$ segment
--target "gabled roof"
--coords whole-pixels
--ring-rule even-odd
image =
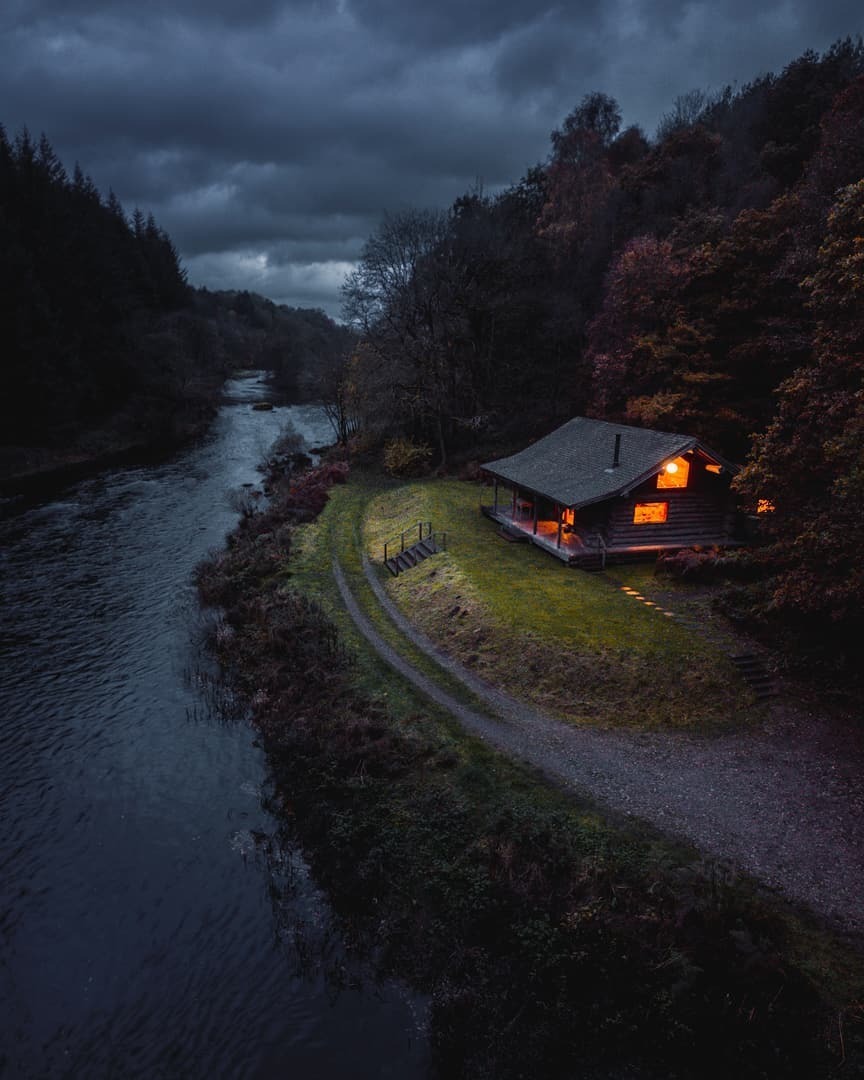
[[[483,465],[485,471],[505,481],[546,497],[563,506],[576,508],[624,494],[659,470],[666,461],[696,448],[732,473],[738,469],[692,436],[663,432],[577,417],[518,453]],[[618,467],[613,467],[616,434],[621,436]]]

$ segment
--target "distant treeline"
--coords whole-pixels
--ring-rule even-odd
[[[749,589],[741,612],[774,619],[825,645],[825,654],[849,655],[850,633],[862,629],[864,494],[864,47],[848,38],[821,55],[808,51],[777,74],[713,93],[695,91],[677,99],[651,139],[637,127],[622,128],[619,105],[601,92],[588,95],[552,134],[548,159],[494,198],[472,190],[446,213],[415,211],[387,217],[368,243],[344,290],[344,312],[363,338],[343,378],[356,420],[372,437],[406,436],[435,447],[441,460],[518,448],[565,417],[583,414],[697,436],[746,467],[738,487],[747,504],[775,507],[765,518],[773,543],[765,552],[761,584]]]
[[[152,218],[137,210],[128,217],[113,192],[105,199],[77,165],[70,178],[44,134],[36,143],[25,130],[11,141],[0,126],[0,313],[2,320],[0,419],[0,475],[16,474],[134,447],[167,445],[200,429],[212,417],[225,374],[237,367],[267,367],[285,392],[314,395],[319,371],[346,342],[347,333],[320,311],[286,308],[249,293],[216,293],[190,288],[171,239]]]
[[[279,305],[264,297],[244,290],[211,291],[198,289],[195,296],[195,310],[214,325],[234,365],[269,370],[274,388],[292,400],[310,400],[328,402],[333,393],[333,383],[356,344],[357,337],[352,330],[335,322],[323,310]]]

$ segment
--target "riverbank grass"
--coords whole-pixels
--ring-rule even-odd
[[[761,1078],[790,1075],[800,1065],[806,1075],[827,1075],[844,1056],[861,1060],[852,994],[838,992],[836,976],[844,961],[830,941],[813,932],[833,964],[833,981],[799,962],[795,916],[737,878],[636,822],[623,826],[469,735],[382,664],[350,624],[331,576],[334,548],[362,608],[390,638],[362,570],[359,536],[372,536],[370,503],[410,494],[382,479],[356,476],[334,489],[318,521],[293,530],[290,561],[254,559],[259,543],[241,534],[215,576],[230,587],[212,598],[228,605],[224,654],[251,696],[289,820],[341,916],[371,941],[381,973],[405,976],[431,995],[430,1040],[436,1075],[508,1080],[523,1076],[609,1075],[634,1068],[647,1075]],[[430,560],[442,575],[448,559],[458,595],[474,581],[453,554]],[[279,520],[247,524],[260,538],[278,533]]]
[[[410,663],[458,701],[481,713],[488,713],[488,706],[468,690],[461,681],[449,676],[424,653],[407,642],[381,608],[366,578],[362,565],[361,526],[370,499],[394,486],[383,475],[353,472],[348,484],[332,487],[327,505],[315,522],[295,529],[291,561],[286,571],[286,581],[317,601],[335,625],[354,656],[356,685],[361,692],[383,703],[399,717],[416,711],[417,693],[370,648],[346,611],[333,577],[333,557],[337,556],[349,587],[361,610],[378,634]],[[428,706],[447,727],[455,723],[450,715],[428,701]]]

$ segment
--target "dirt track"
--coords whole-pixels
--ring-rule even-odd
[[[797,904],[801,902],[839,929],[864,940],[864,748],[854,729],[829,715],[782,699],[771,707],[770,718],[759,730],[699,738],[675,733],[638,733],[573,727],[545,715],[490,686],[444,654],[409,623],[390,600],[370,565],[364,561],[365,574],[383,609],[409,640],[485,702],[497,716],[495,720],[463,705],[411,665],[381,638],[352,596],[338,562],[334,559],[333,573],[351,617],[371,645],[392,666],[438,704],[448,709],[467,729],[502,750],[536,766],[552,778],[620,813],[641,818],[669,833],[687,839],[707,855],[751,875]]]

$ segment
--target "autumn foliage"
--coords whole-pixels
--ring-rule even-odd
[[[316,517],[323,509],[329,497],[329,491],[332,485],[346,482],[348,471],[348,464],[338,461],[322,464],[303,473],[290,485],[287,495],[283,495],[283,504],[286,509],[308,513],[312,517]]]
[[[776,509],[768,522],[778,567],[770,598],[770,608],[841,627],[843,637],[862,623],[861,600],[864,590],[864,561],[861,554],[861,532],[864,521],[864,253],[864,179],[841,190],[829,217],[824,241],[819,250],[815,272],[804,282],[815,321],[813,362],[799,369],[778,388],[778,413],[765,432],[755,437],[752,457],[738,484],[742,492],[756,498],[769,496]]]
[[[834,633],[802,631],[798,640],[844,661],[864,571],[857,540],[864,530],[861,496],[861,190],[864,167],[864,45],[845,39],[820,55],[809,50],[777,74],[763,74],[741,87],[684,95],[664,117],[654,138],[623,124],[619,105],[601,92],[587,95],[551,134],[549,157],[515,185],[492,198],[474,190],[456,202],[448,216],[390,218],[370,242],[346,291],[346,312],[364,337],[350,376],[359,424],[386,444],[402,439],[435,447],[433,465],[490,458],[579,414],[696,435],[745,469],[739,487],[743,510],[754,510],[761,498],[777,505],[765,531],[770,544],[760,556],[765,578],[742,603],[749,617],[776,625],[825,618]]]

